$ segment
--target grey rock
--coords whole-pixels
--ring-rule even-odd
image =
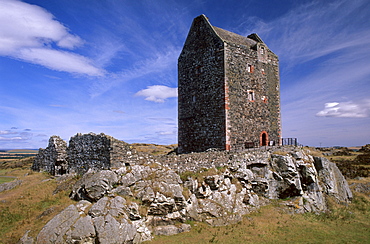
[[[120,219],[120,222],[113,217],[109,214],[105,215],[107,216],[102,216],[93,218],[94,225],[97,233],[99,243],[128,243],[132,242],[137,232],[135,226],[131,224],[125,219]]]
[[[107,206],[109,202],[109,201],[108,197],[104,197],[100,199],[94,204],[93,204],[88,213],[89,213],[90,216],[95,217],[103,216],[107,214],[108,212]]]
[[[68,207],[48,222],[39,233],[37,237],[37,243],[65,243],[64,237],[67,232],[80,216],[77,209],[75,205],[71,205]]]
[[[162,226],[158,226],[153,229],[153,233],[156,235],[164,235],[168,236],[178,234],[184,232],[189,232],[191,228],[192,227],[188,224],[182,224],[178,226],[172,225]]]
[[[94,226],[92,220],[91,216],[86,216],[78,219],[71,230],[67,235],[66,240],[67,243],[91,243],[91,244],[95,243],[96,238],[96,234]]]
[[[82,200],[80,201],[76,204],[77,209],[81,212],[79,213],[85,213],[86,210],[92,205],[89,201],[85,200]]]
[[[119,186],[115,188],[111,191],[111,192],[115,194],[117,194],[121,196],[133,196],[133,194],[130,188],[125,186]]]
[[[83,200],[96,201],[101,198],[111,190],[112,190],[114,185],[118,183],[118,178],[116,174],[112,171],[108,170],[104,170],[96,172],[87,172],[74,186],[70,197],[75,200]]]
[[[318,172],[318,174],[324,189],[327,194],[332,196],[340,202],[349,202],[353,197],[352,193],[347,182],[336,165],[325,158],[319,157],[314,157],[314,161],[315,167]]]
[[[17,244],[32,244],[34,243],[34,239],[32,237],[28,236],[28,234],[30,231],[31,230],[27,230],[25,234],[23,236],[18,242]]]
[[[127,216],[125,212],[126,206],[126,200],[123,198],[119,196],[116,197],[110,200],[109,213],[111,215],[114,217],[119,217],[122,215],[124,215],[127,219]]]
[[[14,181],[8,182],[1,184],[0,185],[0,192],[13,189],[14,188],[20,185],[21,185],[22,181],[23,180],[16,180]]]

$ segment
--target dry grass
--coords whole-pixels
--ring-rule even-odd
[[[16,176],[19,179],[23,181],[21,185],[11,190],[0,193],[0,243],[17,243],[20,237],[22,237],[27,230],[32,230],[28,235],[35,236],[48,221],[67,206],[74,202],[68,198],[69,191],[60,192],[54,195],[52,194],[57,185],[56,181],[47,174],[33,172],[28,169],[12,169],[2,170],[3,174]]]
[[[141,152],[153,155],[166,155],[171,152],[172,152],[177,148],[177,144],[165,145],[150,144],[142,143],[134,143],[130,145],[138,152]]]

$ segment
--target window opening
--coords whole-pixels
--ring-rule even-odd
[[[255,99],[255,95],[253,90],[248,90],[247,93],[249,102],[250,101],[254,101]]]
[[[254,69],[254,67],[250,64],[247,65],[247,70],[249,73],[253,73]]]
[[[203,73],[203,66],[197,66],[195,72],[196,75],[198,75],[202,73]]]

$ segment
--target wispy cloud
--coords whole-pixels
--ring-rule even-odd
[[[126,68],[116,73],[112,73],[104,78],[100,79],[94,81],[90,88],[90,93],[91,97],[95,97],[99,96],[112,89],[124,83],[128,83],[140,78],[144,79],[145,77],[149,77],[149,75],[154,75],[151,77],[157,77],[162,75],[160,74],[165,74],[168,76],[172,74],[171,71],[173,71],[176,67],[177,58],[180,51],[179,49],[169,48],[163,52],[158,50],[150,55],[145,57],[141,60],[134,63],[130,64],[130,68]],[[176,76],[174,75],[170,77],[176,82]],[[153,45],[152,49],[156,48]]]
[[[138,96],[142,96],[146,97],[145,100],[151,101],[159,103],[163,103],[167,98],[176,97],[178,96],[177,89],[178,88],[172,88],[165,86],[159,85],[155,85],[153,86],[149,86],[145,89],[141,90],[134,95]]]
[[[316,114],[316,116],[325,117],[332,117],[353,118],[360,118],[369,117],[370,111],[370,100],[364,100],[364,101],[356,103],[352,102],[336,102],[326,103],[325,106],[324,110],[321,111]]]
[[[72,73],[81,74],[92,76],[102,76],[105,71],[97,67],[87,58],[72,52],[63,50],[68,49],[70,50],[82,45],[83,41],[77,36],[70,33],[68,29],[54,18],[54,16],[41,7],[15,0],[4,0],[0,2],[0,22],[5,24],[0,25],[0,55],[9,57],[44,66],[50,69]]]
[[[369,45],[370,41],[370,30],[366,28],[361,29],[362,25],[361,21],[368,16],[368,1],[364,0],[351,1],[342,0],[338,1],[315,1],[301,5],[284,16],[267,23],[260,19],[253,17],[249,20],[257,24],[252,29],[271,42],[270,46],[283,60],[291,62],[303,62],[318,58],[351,47]]]
[[[29,132],[30,130],[30,129],[26,129],[22,132],[23,131],[9,131],[11,130],[0,131],[0,141],[4,143],[5,142],[15,142],[13,141],[21,142],[30,141],[28,140],[32,139],[33,133]]]

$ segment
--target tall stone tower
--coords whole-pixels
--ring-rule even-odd
[[[210,148],[218,148],[224,150],[237,150],[251,147],[275,144],[280,144],[281,140],[280,105],[280,90],[278,58],[266,45],[257,34],[252,34],[246,37],[233,33],[211,25],[206,15],[200,15],[194,19],[178,61],[178,134],[179,152],[183,153],[204,151]]]

